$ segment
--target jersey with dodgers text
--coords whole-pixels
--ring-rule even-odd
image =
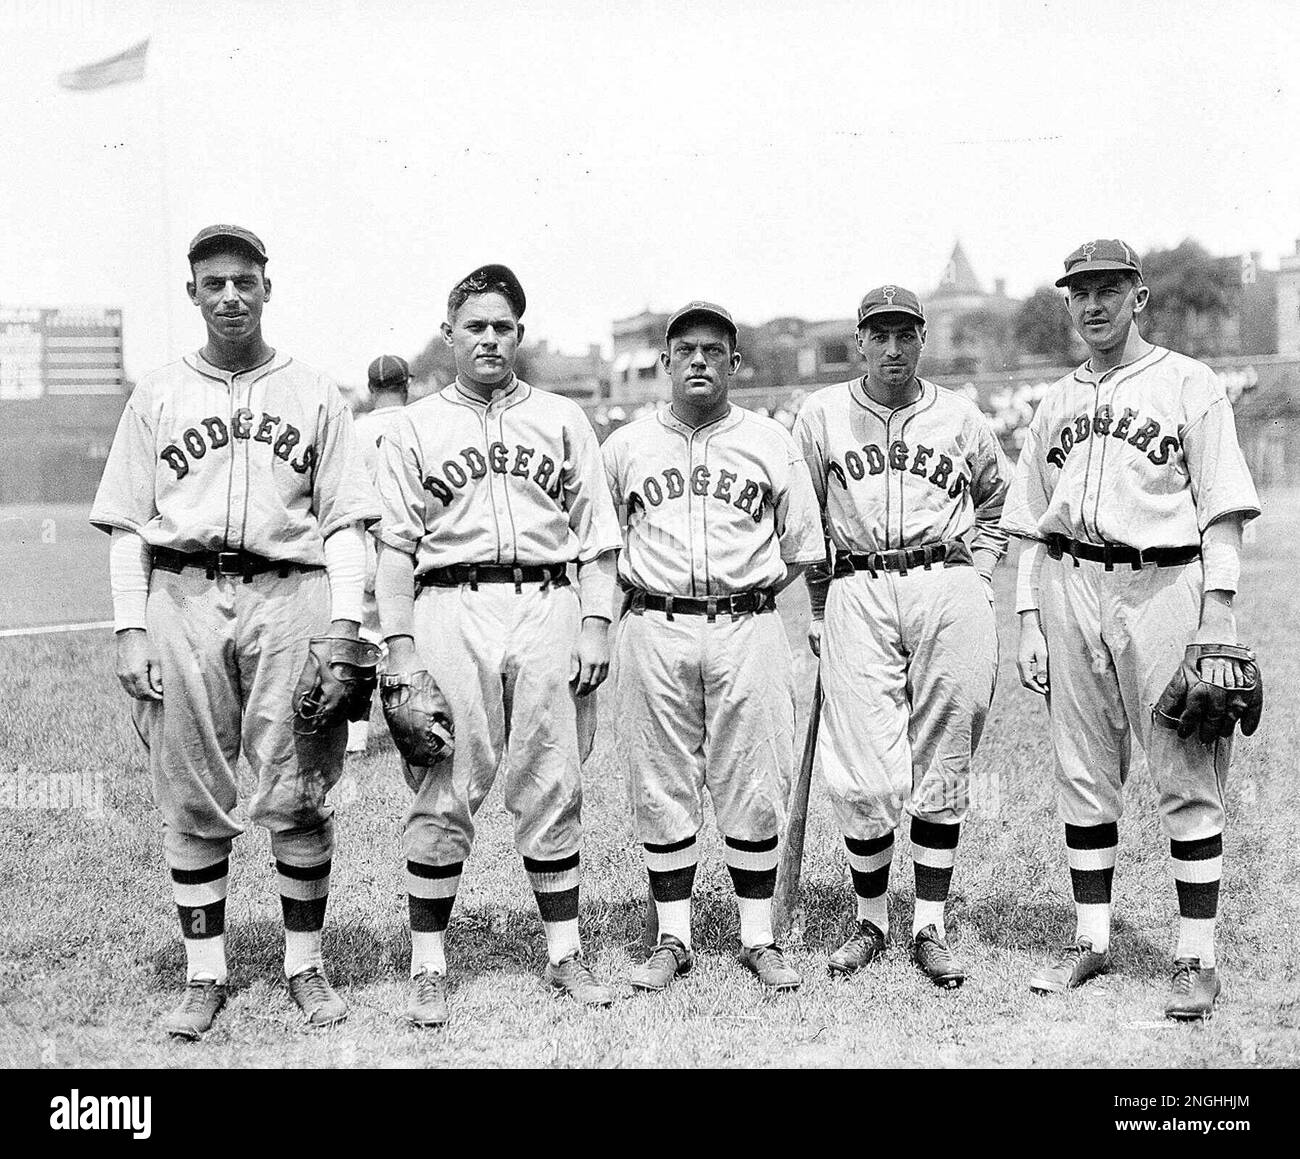
[[[1029,426],[1003,514],[1002,527],[1020,537],[1041,538],[1053,533],[1092,543],[1119,543],[1140,549],[1198,545],[1205,526],[1227,513],[1240,512],[1247,520],[1259,514],[1259,500],[1237,440],[1231,404],[1211,369],[1199,361],[1157,346],[1135,361],[1095,376],[1085,364],[1051,386]]]
[[[816,390],[801,409],[793,431],[810,469],[828,535],[838,552],[857,553],[892,550],[956,538],[967,539],[968,547],[1003,554],[1007,536],[998,525],[1008,485],[1009,468],[988,420],[971,400],[920,378],[920,397],[914,403],[890,411],[867,395],[862,378]]]
[[[232,373],[213,366],[197,352],[141,378],[122,414],[91,513],[91,522],[107,532],[117,528],[138,532],[149,545],[188,552],[245,550],[268,558],[323,566],[323,539],[350,522],[375,522],[379,514],[377,497],[366,473],[350,411],[332,381],[304,363],[278,352],[258,368]]]
[[[392,548],[415,555],[417,576],[453,564],[501,564],[536,565],[590,561],[621,545],[617,517],[602,473],[599,446],[590,422],[577,403],[518,380],[487,403],[455,384],[404,408],[380,446],[379,488],[384,513],[378,538]]]
[[[661,594],[697,597],[728,594],[777,584],[786,576],[788,563],[820,563],[826,554],[809,473],[795,442],[779,423],[734,405],[724,417],[696,430],[679,421],[668,407],[613,431],[603,446],[606,474],[616,503],[627,508],[626,544],[619,560],[619,576],[625,584]]]

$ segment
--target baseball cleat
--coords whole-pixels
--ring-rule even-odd
[[[210,1028],[215,1017],[226,1002],[226,985],[217,983],[214,979],[203,977],[188,981],[180,1003],[163,1018],[162,1027],[169,1035],[191,1041],[196,1041]]]
[[[740,962],[755,975],[764,986],[780,991],[798,989],[803,979],[795,970],[786,964],[783,952],[779,946],[773,943],[765,946],[743,948],[739,957]]]
[[[446,978],[444,974],[425,969],[416,974],[411,980],[410,995],[406,1011],[406,1019],[413,1027],[440,1027],[448,1021]]]
[[[860,919],[856,930],[843,945],[829,955],[828,970],[833,974],[844,976],[852,975],[886,951],[886,938],[883,932],[870,920]]]
[[[598,982],[579,951],[575,951],[558,963],[548,963],[545,974],[547,980],[554,989],[566,993],[585,1006],[608,1006],[612,1004],[615,996],[612,989]]]
[[[1092,977],[1109,969],[1111,958],[1109,951],[1096,952],[1090,939],[1080,937],[1075,943],[1062,947],[1054,960],[1042,966],[1029,978],[1028,986],[1031,991],[1041,993],[1057,993],[1078,987]]]
[[[695,962],[694,954],[676,937],[665,934],[651,951],[645,962],[631,973],[628,980],[634,989],[653,992],[665,990],[675,976],[688,974]]]
[[[320,968],[312,966],[292,976],[288,981],[290,995],[306,1017],[310,1027],[321,1028],[337,1025],[347,1017],[348,1011],[346,1003],[334,990]]]
[[[1199,957],[1175,959],[1169,996],[1165,1008],[1165,1017],[1181,1021],[1205,1020],[1212,1017],[1216,1000],[1222,990],[1215,967],[1202,967]]]
[[[967,977],[966,972],[952,953],[945,940],[939,937],[936,927],[932,924],[925,927],[914,935],[913,948],[913,959],[921,970],[937,985],[944,988],[959,988]]]

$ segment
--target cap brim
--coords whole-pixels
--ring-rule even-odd
[[[671,318],[666,328],[665,337],[669,337],[685,323],[694,320],[705,320],[717,323],[733,335],[733,339],[738,336],[738,331],[734,322],[722,314],[704,307],[685,310]]]
[[[859,326],[874,317],[885,315],[899,315],[914,319],[924,325],[926,321],[924,316],[916,311],[895,305],[880,305],[870,309],[859,317],[858,322]]]
[[[1059,288],[1065,288],[1071,279],[1083,275],[1094,272],[1119,271],[1132,274],[1141,279],[1141,271],[1132,265],[1117,261],[1101,259],[1082,263],[1075,267],[1054,282],[1055,286]]]

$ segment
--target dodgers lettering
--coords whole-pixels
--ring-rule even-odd
[[[760,522],[771,493],[770,483],[746,479],[738,494],[733,495],[733,485],[741,481],[735,472],[720,468],[715,479],[708,466],[698,465],[691,471],[689,487],[692,495],[727,503],[749,515],[755,523]],[[687,481],[677,468],[670,467],[659,472],[659,476],[647,476],[641,484],[640,498],[657,508],[666,500],[678,500],[686,494]],[[629,497],[631,506],[635,506],[638,496],[634,493]]]
[[[1168,463],[1173,453],[1180,449],[1182,440],[1175,434],[1168,434],[1161,438],[1162,425],[1155,419],[1144,419],[1133,409],[1125,407],[1117,420],[1109,404],[1100,404],[1092,415],[1084,413],[1062,426],[1056,437],[1056,442],[1046,454],[1047,461],[1057,468],[1062,468],[1073,449],[1092,437],[1111,437],[1124,441],[1146,455],[1151,464],[1159,466]]]
[[[497,440],[489,446],[487,456],[474,446],[463,448],[459,453],[465,465],[454,459],[445,461],[441,466],[441,473],[425,476],[422,487],[440,501],[444,507],[450,506],[457,494],[470,483],[483,479],[490,469],[493,474],[529,480],[552,499],[558,499],[562,488],[562,477],[553,458],[543,452],[533,465],[536,448],[517,445],[512,449]]]
[[[875,476],[887,470],[914,475],[947,492],[950,498],[957,498],[969,487],[969,477],[961,472],[953,479],[954,460],[948,454],[938,453],[930,470],[931,458],[936,455],[936,448],[919,444],[913,450],[904,440],[894,440],[886,451],[876,444],[866,444],[858,451],[846,451],[843,461],[833,460],[828,464],[828,473],[847,491],[849,479],[860,480],[868,475]]]
[[[270,445],[275,456],[287,462],[298,474],[306,474],[316,462],[316,448],[310,444],[304,447],[300,459],[293,460],[289,457],[302,440],[301,431],[278,416],[261,413],[254,432],[254,413],[246,408],[239,408],[231,417],[229,428],[221,416],[209,416],[184,432],[179,442],[184,445],[170,444],[159,452],[159,458],[173,469],[177,480],[182,479],[189,473],[191,460],[200,460],[211,450],[218,450],[229,445],[232,440],[261,442]]]

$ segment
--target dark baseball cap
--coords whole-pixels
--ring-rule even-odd
[[[677,310],[671,315],[667,323],[665,333],[665,341],[670,340],[675,331],[681,328],[690,320],[705,319],[721,323],[730,333],[734,345],[738,336],[737,327],[730,313],[720,305],[701,300],[696,300],[688,303]]]
[[[471,294],[484,292],[494,285],[504,286],[506,297],[514,309],[516,318],[522,317],[526,306],[526,297],[521,283],[511,269],[502,264],[488,264],[479,267],[463,278],[453,288],[452,293],[463,290]]]
[[[1123,241],[1116,239],[1099,239],[1082,244],[1065,259],[1065,274],[1054,282],[1057,287],[1066,287],[1073,276],[1100,271],[1123,271],[1135,275],[1138,280],[1142,281],[1142,271],[1137,253]]]
[[[402,388],[408,385],[410,374],[409,366],[405,360],[395,355],[380,355],[370,365],[368,371],[368,385],[371,390],[393,389]]]
[[[893,284],[887,284],[871,290],[864,296],[858,308],[857,319],[860,328],[869,318],[884,314],[903,314],[913,317],[924,326],[926,320],[922,306],[916,294],[909,290]]]
[[[199,232],[190,243],[187,257],[192,261],[203,252],[213,248],[216,242],[235,243],[251,251],[264,262],[269,259],[265,247],[261,241],[252,231],[236,225],[218,224],[206,227]]]

